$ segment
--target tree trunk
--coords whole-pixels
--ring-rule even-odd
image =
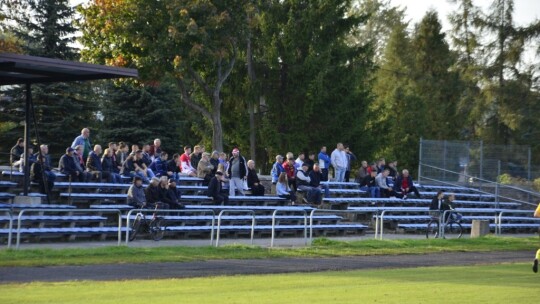
[[[250,152],[251,159],[257,163],[256,158],[256,140],[255,121],[254,108],[256,105],[256,98],[258,94],[256,94],[254,89],[256,77],[253,65],[251,35],[249,35],[247,41],[247,66],[249,79],[249,83],[250,93],[248,99],[249,125]]]
[[[219,93],[213,95],[213,101],[214,105],[212,111],[212,125],[213,129],[212,144],[212,149],[218,151],[223,152],[223,133],[221,119],[221,101],[219,97]]]

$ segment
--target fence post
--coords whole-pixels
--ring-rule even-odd
[[[500,178],[499,180],[501,173],[501,161],[499,160],[498,159],[497,176],[495,193],[496,208],[499,209],[500,205],[499,202]]]
[[[443,172],[443,180],[446,181],[446,171],[445,171],[447,168],[446,159],[447,161],[447,142],[445,139],[443,142],[443,169],[446,169]]]
[[[481,139],[480,144],[480,163],[479,174],[480,180],[479,189],[482,190],[483,171],[483,142]]]
[[[423,139],[421,136],[419,144],[419,157],[418,172],[418,176],[417,180],[420,185],[421,183],[421,179],[422,173],[421,175],[422,169],[422,157],[423,143]]]
[[[528,150],[528,181],[531,182],[532,182],[531,165],[531,148],[529,145]],[[527,201],[530,202],[531,202],[531,196],[529,192],[527,195]]]

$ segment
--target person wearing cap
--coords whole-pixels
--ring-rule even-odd
[[[253,196],[264,196],[265,192],[265,187],[261,184],[256,172],[255,167],[255,163],[253,160],[249,160],[248,163],[248,167],[247,184],[250,189]]]
[[[272,184],[272,193],[275,194],[276,192],[276,185],[280,176],[282,172],[285,172],[285,169],[283,167],[283,156],[281,155],[277,155],[275,159],[276,159],[276,161],[273,165],[271,170]]]
[[[145,191],[143,187],[143,181],[141,177],[136,175],[133,179],[133,183],[132,184],[128,190],[127,196],[127,200],[128,204],[132,206],[137,208],[141,208],[146,206],[146,198]]]
[[[202,153],[202,158],[198,161],[197,174],[198,177],[203,179],[202,185],[207,186],[209,182],[212,177],[212,172],[214,168],[214,167],[210,162],[210,154],[206,152]]]
[[[322,196],[321,191],[317,188],[311,186],[310,184],[311,180],[307,173],[308,165],[307,163],[303,163],[301,167],[298,170],[296,176],[298,190],[306,193],[306,197],[304,199],[305,203],[316,204],[322,204]]]
[[[244,182],[246,179],[248,170],[246,161],[244,157],[240,155],[240,152],[238,148],[234,148],[232,152],[232,156],[229,161],[229,167],[227,172],[230,178],[229,185],[229,196],[235,196],[235,190],[238,190],[239,194],[243,196],[244,195]]]
[[[207,195],[208,197],[212,197],[214,203],[222,205],[226,205],[229,203],[229,199],[227,195],[223,193],[222,192],[222,182],[224,182],[224,177],[223,172],[218,170],[215,175],[210,181],[208,186]]]
[[[59,171],[64,174],[70,177],[72,181],[77,181],[84,182],[84,177],[81,171],[77,168],[76,163],[74,156],[74,148],[68,147],[65,154],[60,158],[59,165]]]
[[[195,168],[191,165],[190,152],[191,154],[191,146],[187,145],[184,148],[184,152],[180,157],[180,165],[181,173],[188,176],[195,177],[197,176],[197,172]]]

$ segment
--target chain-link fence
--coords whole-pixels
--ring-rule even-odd
[[[531,201],[530,194],[522,195],[526,192],[520,193],[516,198],[516,193],[521,191],[513,187],[518,187],[522,189],[537,191],[540,181],[534,182],[535,179],[540,178],[540,167],[531,164],[531,148],[527,146],[511,145],[507,146],[501,145],[488,145],[480,141],[451,141],[421,140],[419,152],[419,182],[438,182],[444,184],[469,185],[477,187],[484,191],[499,195],[505,194],[524,201]]]

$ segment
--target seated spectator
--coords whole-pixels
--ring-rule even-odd
[[[143,181],[148,184],[149,180],[144,169],[141,165],[145,165],[139,160],[142,159],[142,151],[140,150],[133,154],[129,155],[124,164],[122,168],[121,175],[134,178],[132,177],[139,176]]]
[[[114,157],[114,154],[112,148],[109,148],[105,149],[104,154],[102,158],[101,163],[104,175],[102,176],[106,176],[108,173],[109,179],[108,177],[108,182],[113,183],[122,183],[122,179],[113,157]]]
[[[395,186],[395,182],[399,174],[398,175],[397,166],[397,161],[393,161],[388,164],[387,168],[389,171],[388,182],[387,182],[389,186],[393,187]]]
[[[227,193],[229,193],[229,176],[225,168],[224,164],[220,163],[216,172],[219,171],[223,173],[222,182],[221,180],[222,188],[222,192]]]
[[[264,196],[265,192],[265,187],[261,184],[256,172],[255,167],[255,163],[253,160],[249,160],[247,164],[248,165],[247,184],[250,189],[253,196]]]
[[[161,201],[160,179],[156,177],[155,177],[150,180],[150,182],[147,187],[146,186],[145,192],[147,207],[152,209],[156,208],[163,209],[169,209],[169,206]]]
[[[314,163],[313,168],[313,169],[308,175],[310,179],[310,186],[314,187],[314,188],[319,190],[326,198],[330,197],[329,190],[329,186],[326,184],[321,184],[321,183],[323,176],[320,168],[318,163]]]
[[[366,175],[360,184],[360,189],[369,193],[370,198],[380,198],[380,189],[377,185],[376,179],[377,173],[375,170],[372,170],[369,175]]]
[[[33,155],[33,148],[34,147],[30,146],[28,148],[28,162],[30,169],[32,165],[32,164],[37,161],[37,157],[34,153]],[[19,171],[22,172],[24,172],[24,161],[25,153],[22,153],[21,155],[21,159],[14,164],[14,167],[17,166],[19,167]]]
[[[376,183],[379,188],[380,188],[381,196],[386,197],[396,197],[397,195],[393,189],[387,183],[387,179],[389,172],[388,168],[383,170],[383,171],[376,176]]]
[[[180,172],[180,156],[178,153],[174,153],[172,159],[171,159],[167,161],[167,175],[171,178],[178,180]]]
[[[19,138],[17,141],[16,145],[11,148],[10,153],[10,164],[14,166],[16,162],[20,160],[21,156],[24,152],[24,144],[25,146],[24,140],[23,138]]]
[[[173,208],[176,206],[176,202],[171,200],[169,196],[169,184],[167,176],[163,176],[159,178],[159,183],[158,187],[159,191],[159,202],[163,203],[165,205],[161,206],[166,209],[170,209],[171,208],[175,209],[177,208]],[[170,206],[173,202],[175,206]]]
[[[214,177],[216,171],[219,164],[219,152],[217,151],[213,151],[210,158],[210,162],[214,167],[211,174],[213,178],[213,175]]]
[[[141,177],[136,175],[133,179],[133,183],[130,187],[127,194],[127,198],[128,204],[132,206],[137,208],[141,208],[146,207],[146,198],[145,191],[143,187],[143,181]]]
[[[157,138],[153,140],[153,145],[151,145],[149,150],[148,152],[152,159],[153,160],[161,156],[162,151],[161,146],[161,140]]]
[[[276,161],[273,165],[271,170],[272,184],[275,185],[278,181],[279,177],[285,170],[283,167],[283,156],[279,155],[277,155],[275,159],[276,159]]]
[[[218,158],[219,164],[223,164],[225,171],[223,171],[224,173],[227,169],[228,171],[228,155],[224,152],[220,152],[219,155],[219,160]]]
[[[287,175],[285,172],[281,172],[277,182],[276,185],[276,193],[279,197],[289,199],[292,205],[293,204],[294,205],[296,201],[296,196],[295,194],[289,187],[287,179]]]
[[[293,191],[297,191],[296,174],[296,170],[294,161],[294,157],[288,157],[288,161],[283,163],[283,166],[282,164],[284,170],[287,175],[289,186]]]
[[[31,171],[30,170],[31,176],[31,180],[39,184],[40,193],[47,194],[51,191],[54,186],[54,182],[57,175],[51,174],[47,174],[47,171],[50,172],[50,167],[48,167],[47,161],[45,155],[38,154],[36,162],[32,164]]]
[[[172,170],[170,173],[168,170],[168,153],[164,151],[161,151],[159,155],[155,157],[149,167],[155,175],[156,177],[160,177],[165,176],[168,178],[172,178]]]
[[[375,168],[378,174],[383,172],[382,171],[386,168],[386,163],[384,158],[380,158],[377,162],[376,161]]]
[[[101,160],[99,156],[101,155],[102,149],[100,145],[95,145],[93,151],[90,152],[88,156],[86,166],[89,171],[98,182],[102,182],[103,179],[110,180],[110,174],[108,171],[104,171],[103,169]]]
[[[185,209],[184,205],[180,202],[181,194],[181,193],[177,188],[176,180],[172,179],[168,179],[168,190],[166,195],[166,199],[164,199],[164,203],[165,201],[169,205],[171,209]]]
[[[409,170],[405,169],[402,171],[402,175],[398,176],[395,183],[394,188],[396,192],[401,194],[403,199],[407,199],[407,197],[410,192],[414,192],[416,198],[420,198],[420,194],[416,187],[414,186],[412,178],[409,174]]]
[[[84,182],[85,180],[83,173],[76,165],[76,159],[74,156],[74,149],[70,147],[66,149],[66,153],[60,158],[59,165],[59,171],[65,175],[69,176],[70,181],[75,181]]]
[[[308,176],[306,172],[308,168],[307,163],[304,163],[298,170],[296,174],[296,178],[297,182],[298,190],[306,193],[304,201],[310,204],[322,204],[322,195],[320,190],[311,186],[310,185],[311,180],[309,176]]]
[[[214,168],[214,167],[210,162],[210,154],[205,152],[202,154],[202,158],[198,161],[197,174],[198,177],[203,179],[202,185],[207,186],[213,176],[212,177],[212,172]]]
[[[84,182],[88,182],[92,180],[92,175],[86,168],[86,164],[84,159],[82,155],[83,155],[83,146],[79,145],[78,145],[74,148],[75,150],[73,153],[73,157],[75,160],[75,167],[76,165],[78,171],[81,172],[82,180],[80,181]]]
[[[126,143],[122,142],[120,142],[118,146],[118,150],[116,152],[115,157],[117,164],[116,164],[120,172],[122,171],[122,168],[125,162],[129,155],[128,152],[128,147]]]
[[[305,160],[305,161],[308,165],[308,169],[307,173],[309,174],[313,169],[313,167],[315,163],[315,153],[309,153],[308,155],[308,159]]]
[[[143,146],[142,152],[142,156],[141,160],[144,165],[145,165],[148,178],[152,178],[155,177],[155,175],[151,168],[150,170],[150,166],[152,163],[152,159],[150,155],[149,156],[150,146],[151,145],[145,144]]]
[[[182,175],[183,174],[186,175],[193,177],[197,177],[197,173],[196,169],[191,165],[190,153],[191,155],[191,147],[189,146],[185,146],[184,148],[184,152],[185,153],[180,156],[181,167],[180,165]]]
[[[203,149],[201,146],[197,145],[193,147],[194,152],[189,155],[190,159],[191,166],[194,168],[198,168],[198,164],[201,159],[202,159]]]
[[[371,171],[369,166],[368,165],[367,161],[363,160],[361,163],[361,166],[358,171],[355,180],[355,182],[360,183],[363,181],[366,176],[370,175],[370,173]]]
[[[46,180],[54,183],[55,179],[56,179],[56,175],[52,170],[51,159],[49,154],[48,153],[48,147],[46,144],[42,144],[41,146],[40,144],[40,150],[35,155],[37,160],[42,160],[40,163],[40,167],[42,172],[46,175]],[[44,157],[40,159],[40,155]]]
[[[218,170],[215,175],[210,181],[208,187],[207,196],[212,197],[214,203],[222,205],[227,205],[229,202],[228,196],[222,191],[223,174],[222,172]]]

